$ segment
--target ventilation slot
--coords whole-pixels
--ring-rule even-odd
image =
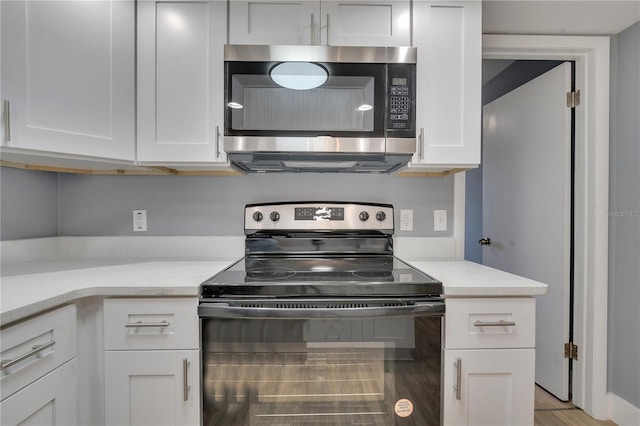
[[[264,304],[260,303],[242,303],[240,306],[244,308],[263,308],[264,306]]]

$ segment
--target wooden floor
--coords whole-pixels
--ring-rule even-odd
[[[613,422],[596,420],[589,416],[580,409],[574,406],[569,402],[563,402],[557,399],[540,387],[536,386],[534,424],[537,426],[562,426],[567,425],[572,426],[576,425],[585,426],[598,426],[600,425],[613,426],[617,425]]]

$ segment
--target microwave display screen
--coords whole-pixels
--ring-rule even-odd
[[[392,85],[395,86],[407,86],[407,78],[401,78],[395,77],[393,78],[392,79]]]

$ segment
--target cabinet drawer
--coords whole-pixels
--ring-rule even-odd
[[[1,331],[1,353],[2,365],[0,381],[0,399],[3,400],[25,386],[33,382],[76,356],[77,352],[76,311],[75,305],[69,305],[62,308],[41,315],[17,324]]]
[[[199,325],[197,311],[197,298],[153,298],[151,299],[105,299],[104,304],[104,324],[105,350],[167,349],[197,349],[199,345]]]
[[[535,298],[506,298],[502,299],[460,298],[446,299],[445,336],[445,348],[450,349],[489,348],[533,348],[535,344]]]

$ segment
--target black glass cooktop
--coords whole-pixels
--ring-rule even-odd
[[[331,257],[251,256],[243,259],[201,284],[201,294],[203,298],[240,297],[260,297],[359,296],[359,297],[440,295],[443,291],[441,282],[392,256]]]

